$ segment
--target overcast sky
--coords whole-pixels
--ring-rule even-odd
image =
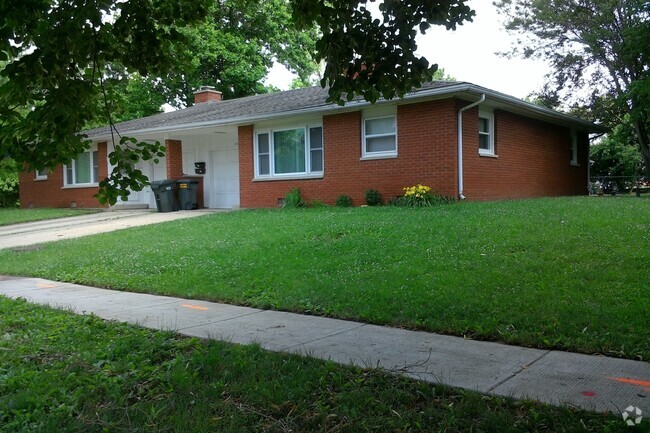
[[[503,24],[491,0],[469,0],[469,5],[477,12],[474,21],[458,27],[456,31],[447,31],[444,27],[429,29],[426,35],[418,37],[418,54],[424,55],[431,63],[437,63],[448,74],[460,81],[466,81],[521,98],[525,97],[542,86],[545,73],[549,71],[544,63],[529,60],[509,59],[495,55],[496,52],[508,50],[514,37],[508,35],[503,28]],[[276,67],[271,72],[267,81],[283,90],[288,88],[293,77],[283,67]]]

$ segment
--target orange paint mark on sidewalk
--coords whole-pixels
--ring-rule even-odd
[[[53,284],[55,285],[49,284],[37,284],[37,287],[42,288],[54,288],[58,286],[59,285]]]
[[[626,378],[624,378],[608,377],[609,380],[612,380],[621,383],[630,384],[639,386],[647,388],[650,388],[650,381],[641,380]]]
[[[205,311],[209,309],[206,307],[197,306],[188,304],[182,304],[179,306],[191,309],[200,310]]]

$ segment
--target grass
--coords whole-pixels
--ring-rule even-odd
[[[37,252],[0,251],[0,273],[35,276],[127,290],[174,295],[329,316],[543,348],[550,348],[650,360],[650,287],[647,270],[650,266],[650,200],[629,198],[591,198],[585,197],[484,203],[470,203],[422,209],[398,208],[371,208],[243,211],[195,218],[50,244]]]
[[[621,418],[526,402],[519,402],[421,383],[371,370],[341,367],[331,363],[296,356],[265,352],[256,346],[239,346],[221,342],[207,341],[105,321],[93,316],[83,316],[0,297],[0,433],[81,432],[236,432],[253,431],[276,432],[398,432],[433,431],[456,432],[631,432]]]
[[[5,208],[0,208],[0,226],[27,222],[76,216],[98,212],[100,210],[94,209],[51,209],[47,208],[29,209]]]

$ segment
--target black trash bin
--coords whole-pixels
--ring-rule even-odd
[[[198,180],[182,179],[177,181],[178,190],[179,208],[182,210],[189,210],[198,209],[198,202],[197,198],[198,184]]]
[[[167,179],[159,181],[152,181],[150,185],[155,196],[155,199],[158,212],[171,212],[178,209],[175,202],[175,191],[176,181],[174,180]]]

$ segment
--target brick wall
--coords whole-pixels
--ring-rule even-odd
[[[20,204],[22,208],[35,207],[40,208],[44,207],[63,208],[75,206],[79,208],[88,208],[107,207],[101,204],[92,196],[98,192],[98,187],[64,188],[64,173],[63,166],[59,165],[47,175],[47,179],[43,180],[35,180],[35,171],[24,171],[19,174],[20,194]],[[107,143],[98,143],[99,179],[102,179],[108,176],[107,155]]]
[[[288,191],[295,187],[299,187],[305,200],[320,200],[333,205],[340,194],[350,195],[355,205],[365,204],[365,190],[370,189],[379,189],[385,200],[402,195],[404,187],[419,183],[427,184],[441,194],[456,195],[456,122],[454,101],[450,99],[399,106],[397,112],[398,146],[398,158],[361,161],[361,112],[356,112],[323,116],[324,147],[324,175],[322,179],[270,181],[253,181],[253,125],[239,127],[239,150],[241,206],[245,208],[278,206],[278,198],[283,198]]]
[[[495,152],[497,158],[478,156],[478,109],[474,108],[464,112],[463,117],[464,192],[468,200],[486,200],[587,194],[588,138],[586,133],[579,134],[578,159],[580,166],[576,167],[570,165],[571,132],[569,128],[558,126],[499,110],[494,112],[495,134]]]
[[[166,153],[166,170],[168,179],[177,179],[183,176],[182,142],[179,140],[166,139],[165,141]]]
[[[436,193],[455,197],[457,193],[457,112],[466,102],[448,99],[401,105],[397,107],[398,158],[374,160],[361,160],[361,112],[353,112],[323,116],[324,158],[324,177],[320,179],[271,181],[254,181],[253,125],[240,126],[238,132],[239,148],[241,208],[276,207],[291,188],[300,187],[305,200],[320,200],[333,205],[340,194],[351,195],[354,205],[365,204],[365,191],[372,188],[380,191],[386,200],[402,195],[402,188],[419,183],[431,186]],[[588,158],[588,138],[585,132],[579,135],[579,167],[570,166],[571,137],[569,128],[557,126],[498,110],[494,113],[496,158],[478,156],[478,108],[473,108],[463,113],[464,193],[469,200],[482,200],[586,194]],[[20,173],[20,198],[22,207],[69,207],[73,201],[79,207],[96,207],[100,205],[93,197],[98,188],[63,188],[63,170],[60,165],[44,181],[35,181],[33,172]],[[182,144],[180,140],[165,140],[167,178],[176,179],[183,177]],[[106,143],[98,145],[100,165],[100,178],[107,176]]]
[[[347,194],[351,196],[355,205],[365,204],[364,192],[370,188],[379,190],[386,199],[401,195],[403,187],[419,183],[429,185],[438,194],[457,197],[457,112],[467,102],[451,99],[397,106],[398,134],[398,158],[361,161],[361,112],[356,112],[324,116],[324,179],[273,181],[253,181],[253,125],[239,128],[241,207],[275,207],[291,188],[300,187],[304,198],[322,200],[328,204],[334,204],[338,195]],[[478,155],[478,107],[463,113],[464,193],[469,200],[485,200],[586,194],[588,158],[588,138],[586,133],[579,134],[579,167],[570,166],[571,129],[497,110],[494,114],[496,159]]]

